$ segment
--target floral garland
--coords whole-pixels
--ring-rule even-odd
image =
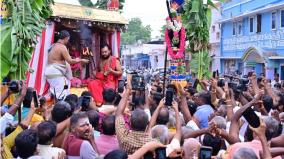
[[[174,51],[171,44],[172,42],[170,38],[169,37],[169,29],[166,29],[165,34],[165,39],[168,50],[168,52],[171,58],[174,59],[180,59],[184,57],[185,45],[185,36],[186,38],[185,28],[182,26],[180,30],[180,34],[179,41],[180,42],[179,49],[178,51]]]

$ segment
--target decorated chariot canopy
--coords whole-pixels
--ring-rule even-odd
[[[53,13],[51,18],[55,21],[63,23],[67,22],[67,24],[63,24],[71,27],[75,25],[73,24],[82,21],[89,26],[97,27],[100,28],[107,29],[110,31],[116,30],[120,30],[124,31],[128,22],[121,14],[119,11],[113,11],[94,8],[82,6],[66,4],[62,3],[55,3],[52,7]]]

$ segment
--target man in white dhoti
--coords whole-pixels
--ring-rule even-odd
[[[54,44],[52,46],[48,54],[48,66],[47,66],[45,71],[45,75],[49,84],[50,84],[50,92],[55,95],[57,99],[61,99],[66,97],[70,92],[70,81],[72,78],[72,73],[71,69],[70,64],[80,63],[85,64],[89,62],[89,60],[85,59],[75,58],[77,59],[72,59],[66,47],[66,45],[70,39],[70,35],[66,30],[62,30],[59,35],[59,40]]]

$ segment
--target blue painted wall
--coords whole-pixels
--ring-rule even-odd
[[[284,28],[281,28],[280,24],[281,16],[281,9],[258,13],[262,15],[261,20],[261,32],[256,33],[257,25],[256,14],[238,19],[234,19],[235,22],[242,25],[242,34],[238,35],[238,27],[236,27],[236,35],[233,35],[233,20],[231,19],[228,21],[222,23],[221,34],[221,52],[220,56],[224,59],[232,57],[242,57],[246,51],[250,47],[256,47],[262,52],[264,56],[284,56]],[[229,18],[251,12],[255,10],[263,8],[270,4],[271,5],[283,4],[284,0],[233,0],[227,3],[223,3],[221,9],[222,13],[222,20],[226,20]],[[277,69],[280,74],[280,65],[284,64],[284,60],[268,60],[267,58],[268,65]],[[271,30],[272,11],[276,11],[276,30]],[[254,16],[254,32],[250,34],[249,27],[249,18]],[[224,71],[224,60],[221,60],[221,71]],[[261,71],[261,67],[259,65],[254,67],[257,72]],[[243,61],[238,60],[238,63]],[[238,67],[239,63],[235,66]],[[272,55],[268,53],[274,53]],[[282,9],[284,10],[284,6]]]
[[[241,14],[245,12],[247,12],[261,8],[267,5],[268,4],[272,4],[277,3],[283,1],[281,0],[232,0],[231,2],[225,3],[222,4],[222,17],[225,18],[230,18],[232,14],[232,16],[236,16]]]

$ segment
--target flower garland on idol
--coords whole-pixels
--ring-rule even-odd
[[[169,17],[166,20],[167,22],[165,34],[165,38],[166,44],[168,51],[169,54],[172,59],[180,59],[184,57],[185,46],[185,42],[186,34],[185,29],[182,25],[181,21],[174,18],[173,21],[173,23]],[[170,30],[173,31],[173,37],[171,40],[169,36]],[[179,44],[178,48],[174,46],[178,44],[179,42]]]

